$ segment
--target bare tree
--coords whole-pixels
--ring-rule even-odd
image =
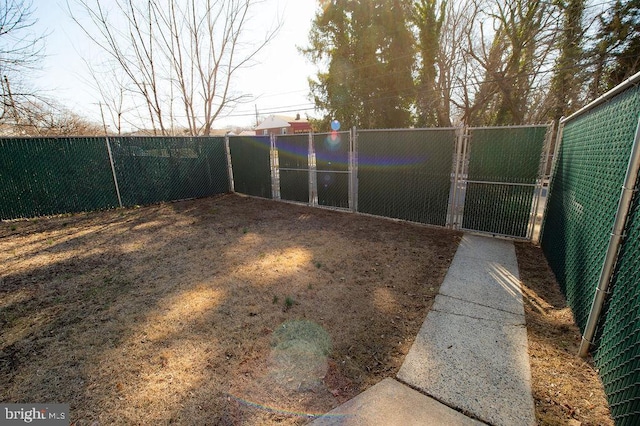
[[[30,101],[37,97],[36,94],[22,77],[26,71],[34,69],[42,58],[44,53],[44,39],[45,35],[34,32],[33,28],[37,21],[33,16],[32,2],[25,0],[5,0],[0,3],[0,94],[2,101],[2,108],[0,112],[0,120],[3,124],[12,123],[16,124],[20,122]]]
[[[470,75],[466,53],[469,49],[466,44],[468,41],[467,34],[471,31],[475,9],[473,3],[468,1],[460,2],[448,1],[444,11],[444,18],[439,43],[439,49],[437,58],[438,76],[436,84],[436,89],[442,100],[438,110],[438,119],[439,125],[450,126],[462,107],[465,103],[464,99],[468,96],[468,75]]]
[[[557,54],[556,43],[561,13],[554,4],[541,0],[472,0],[471,16],[464,48],[464,81],[462,94],[456,102],[462,111],[462,121],[475,125],[512,124],[521,124],[545,119],[539,112],[543,110],[537,104],[543,102],[552,73],[554,58]]]
[[[234,77],[239,70],[250,65],[257,55],[276,35],[279,25],[265,29],[261,40],[249,42],[247,36],[251,10],[259,0],[115,0],[113,9],[107,10],[99,0],[74,0],[67,5],[73,18],[88,36],[110,59],[110,69],[117,70],[114,74],[119,86],[117,93],[132,99],[128,115],[138,115],[158,133],[169,134],[176,125],[185,126],[191,135],[208,135],[216,118],[231,109],[246,97],[233,90]]]

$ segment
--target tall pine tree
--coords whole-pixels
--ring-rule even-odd
[[[418,47],[420,59],[418,71],[417,104],[417,126],[428,127],[440,126],[447,127],[451,125],[449,117],[444,111],[445,110],[441,93],[437,88],[437,81],[440,76],[437,66],[441,33],[447,4],[447,0],[416,0],[412,18],[418,33]]]
[[[411,2],[404,0],[370,0],[366,1],[330,0],[323,3],[313,22],[308,47],[302,51],[319,66],[326,66],[326,71],[320,71],[310,84],[316,107],[325,111],[324,127],[328,128],[328,122],[332,119],[338,119],[345,127],[380,128],[407,127],[413,124],[411,110],[414,100],[413,72],[415,53],[415,42],[408,25],[408,20]]]
[[[600,18],[600,29],[596,37],[596,42],[592,53],[595,58],[593,77],[590,96],[594,97],[614,87],[640,70],[640,0],[631,0],[623,1],[617,0],[610,12]]]

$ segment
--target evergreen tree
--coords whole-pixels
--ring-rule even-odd
[[[623,1],[617,0],[609,13],[600,18],[600,29],[596,37],[596,43],[592,53],[596,59],[594,67],[593,80],[591,90],[591,96],[596,96],[614,87],[640,70],[640,0],[631,0]]]
[[[437,89],[437,81],[439,74],[437,67],[440,40],[447,2],[435,0],[417,0],[415,6],[412,18],[418,33],[418,47],[420,56],[418,89],[417,94],[417,125],[421,127],[450,126],[449,117],[443,114],[442,95]]]
[[[330,0],[323,3],[313,22],[310,38],[310,45],[302,51],[316,64],[327,66],[327,70],[319,72],[314,80],[310,80],[310,85],[317,108],[326,111],[324,122],[328,130],[328,122],[332,119],[340,120],[344,128],[352,126],[373,128],[409,127],[412,123],[411,107],[414,99],[413,78],[415,43],[408,26],[408,15],[410,3],[405,0],[370,0],[366,1]]]
[[[578,109],[580,92],[584,80],[580,70],[580,65],[584,59],[584,51],[582,45],[582,39],[584,34],[583,21],[583,16],[585,5],[585,0],[569,0],[560,4],[563,14],[563,31],[559,40],[559,56],[556,62],[553,80],[551,86],[550,96],[552,100],[551,113],[553,119],[558,120],[572,111]]]

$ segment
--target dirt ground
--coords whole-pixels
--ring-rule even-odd
[[[70,404],[72,424],[300,424],[336,406],[398,370],[435,297],[459,242],[459,233],[349,214],[226,194],[219,197],[138,208],[0,223],[0,402],[57,402]]]
[[[361,216],[231,195],[138,208],[0,223],[0,402],[62,402],[71,404],[72,424],[301,424],[347,400],[381,380],[396,373],[430,307],[459,242],[459,233]],[[534,399],[538,421],[542,425],[612,425],[602,386],[593,365],[576,357],[581,335],[539,247],[519,242],[516,247],[524,290]]]
[[[541,425],[613,425],[603,388],[595,368],[590,360],[583,360],[577,356],[581,340],[581,334],[574,322],[572,314],[548,265],[540,248],[527,243],[516,243],[516,250],[523,289],[528,336],[529,352],[532,375],[532,391],[534,397],[537,421]]]

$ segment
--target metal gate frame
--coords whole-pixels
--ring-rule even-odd
[[[549,158],[554,126],[550,125],[529,125],[490,127],[472,127],[464,126],[457,128],[454,142],[455,147],[451,165],[451,187],[445,228],[520,240],[531,240],[537,221],[537,215],[538,207],[546,201],[542,191],[547,178],[546,174]],[[469,180],[469,166],[471,158],[472,136],[472,129],[499,129],[530,128],[533,127],[547,127],[545,138],[541,152],[535,183],[495,182]],[[534,187],[526,233],[524,237],[497,233],[465,228],[463,224],[466,196],[466,192],[470,183],[477,183],[490,185]],[[347,171],[325,170],[318,170],[314,141],[314,136],[330,136],[332,133],[308,133],[308,171],[309,199],[307,203],[302,203],[310,206],[345,211],[358,212],[358,131],[355,127],[346,132],[340,132],[340,134],[349,136],[348,163]],[[318,172],[348,174],[348,208],[321,205],[318,201]],[[270,160],[272,183],[272,193],[273,199],[293,203],[300,204],[300,201],[282,200],[280,184],[280,168],[278,156],[278,135],[271,135],[271,151]],[[233,178],[230,183],[233,186]]]
[[[308,169],[290,169],[280,168],[278,153],[278,135],[271,134],[271,152],[270,161],[272,180],[272,193],[273,199],[296,204],[302,204],[298,201],[288,200],[282,200],[281,196],[280,177],[280,170],[295,170],[299,171],[308,170],[309,198],[308,203],[302,203],[314,207],[356,212],[357,210],[357,172],[356,129],[355,127],[347,132],[338,132],[343,135],[348,135],[349,139],[348,156],[348,168],[346,171],[326,170],[318,170],[316,154],[314,147],[314,136],[330,136],[332,133],[308,133]],[[348,174],[348,208],[329,206],[318,203],[318,188],[317,173],[325,173]]]
[[[548,125],[527,125],[480,127],[462,127],[456,138],[456,151],[452,174],[452,199],[450,205],[449,222],[447,226],[453,229],[521,240],[531,240],[535,226],[538,206],[542,201],[542,191],[553,132],[553,124]],[[469,179],[469,166],[471,158],[472,136],[471,131],[475,129],[500,129],[531,128],[533,127],[547,127],[539,162],[537,175],[535,183],[530,184],[510,182],[493,182]],[[511,186],[534,187],[526,234],[524,237],[472,229],[463,227],[463,220],[465,208],[466,194],[469,183],[473,183],[490,185]]]

